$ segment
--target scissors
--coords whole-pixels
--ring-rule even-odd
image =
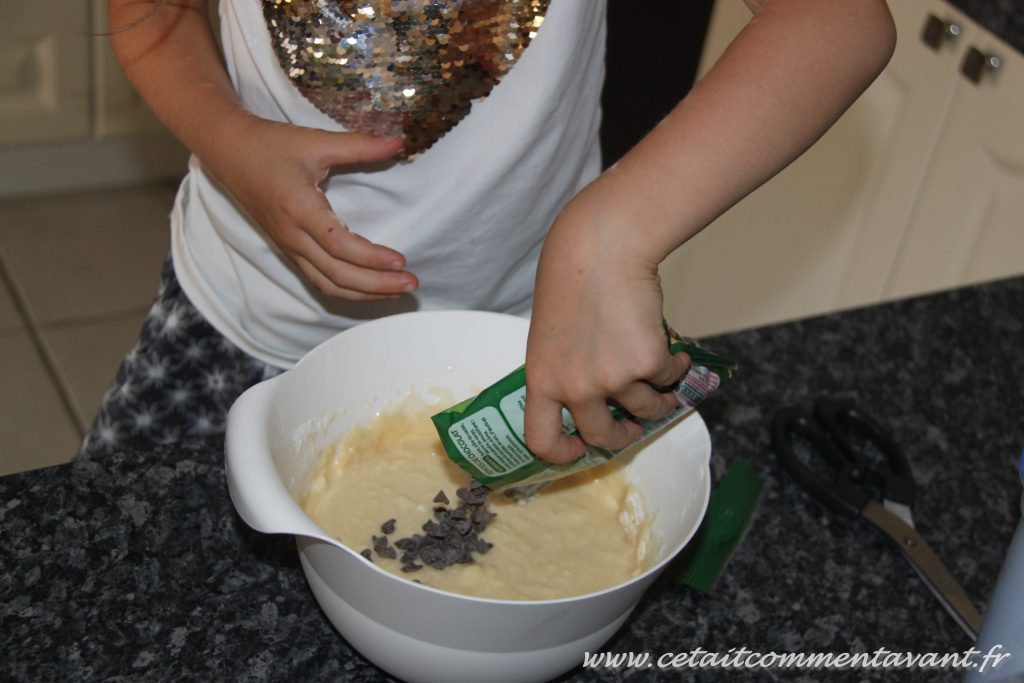
[[[827,399],[816,400],[812,413],[797,407],[783,408],[775,414],[771,429],[772,446],[782,465],[803,486],[836,511],[851,516],[864,516],[894,541],[915,570],[944,607],[974,641],[982,624],[982,617],[953,576],[915,529],[911,511],[915,496],[915,482],[907,459],[892,438],[855,404]],[[833,478],[823,477],[796,456],[799,438],[833,471]],[[871,451],[880,454],[881,458],[868,457]],[[880,492],[881,504],[874,492]]]

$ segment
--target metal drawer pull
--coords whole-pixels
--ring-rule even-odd
[[[983,78],[999,70],[1002,65],[1001,59],[995,54],[984,52],[973,46],[971,46],[967,52],[961,64],[960,70],[965,77],[976,84],[980,83]]]
[[[929,14],[926,20],[922,30],[921,38],[923,42],[934,50],[939,50],[946,44],[950,44],[954,43],[961,33],[961,28],[956,22],[944,20],[933,14]]]

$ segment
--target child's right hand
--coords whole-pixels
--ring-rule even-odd
[[[385,246],[375,244],[351,230],[332,210],[320,186],[331,170],[387,160],[400,150],[401,140],[357,133],[331,132],[265,120],[241,111],[223,126],[219,153],[204,157],[203,162],[275,243],[316,287],[326,294],[351,300],[372,300],[395,297],[418,286],[417,277],[405,269],[406,262],[402,254]]]
[[[373,243],[350,230],[333,212],[320,187],[331,169],[387,160],[400,149],[401,140],[361,134],[330,132],[261,119],[243,109],[219,54],[210,23],[208,0],[179,0],[158,4],[137,0],[109,0],[110,26],[124,28],[112,30],[111,44],[127,76],[154,112],[224,186],[274,242],[315,286],[328,295],[354,300],[370,300],[394,297],[419,286],[415,275],[405,271],[405,256],[390,248]]]

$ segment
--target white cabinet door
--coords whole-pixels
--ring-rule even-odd
[[[91,28],[88,4],[82,0],[0,2],[0,144],[66,140],[87,138],[91,131],[89,54]]]
[[[950,109],[945,130],[937,146],[926,184],[900,248],[893,272],[884,294],[891,298],[1024,273],[1024,60],[992,35],[979,29],[969,43],[984,53],[1002,56],[1002,67],[974,83],[962,77],[958,79],[957,94]]]
[[[934,51],[919,39],[928,13],[964,24],[964,18],[939,0],[902,0],[890,3],[899,33],[896,53],[888,68],[829,132],[803,157],[736,206],[671,256],[661,267],[666,317],[684,333],[701,336],[776,322],[879,300],[925,175],[956,85],[958,44],[949,43]],[[750,17],[741,0],[718,0],[703,61],[708,66]]]

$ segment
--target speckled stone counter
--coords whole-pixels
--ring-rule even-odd
[[[742,458],[766,478],[765,492],[748,534],[709,596],[674,584],[679,567],[671,564],[607,648],[619,652],[687,652],[697,647],[719,652],[742,648],[767,652],[959,652],[971,645],[891,543],[866,521],[834,515],[780,471],[768,443],[767,426],[775,408],[826,394],[851,398],[871,407],[903,445],[918,478],[917,527],[983,611],[1018,517],[1020,489],[1013,467],[1024,441],[1024,278],[959,291],[709,339],[708,346],[742,360],[740,377],[702,409],[714,443],[712,466],[716,481],[731,462]],[[97,462],[83,462],[0,478],[0,681],[223,681],[369,681],[387,678],[344,643],[321,613],[307,587],[291,539],[253,533],[239,521],[226,494],[221,443],[203,442],[145,453],[125,453]],[[707,670],[699,680],[959,680],[962,674],[953,670],[825,672]],[[576,671],[564,680],[686,680],[693,671]]]

